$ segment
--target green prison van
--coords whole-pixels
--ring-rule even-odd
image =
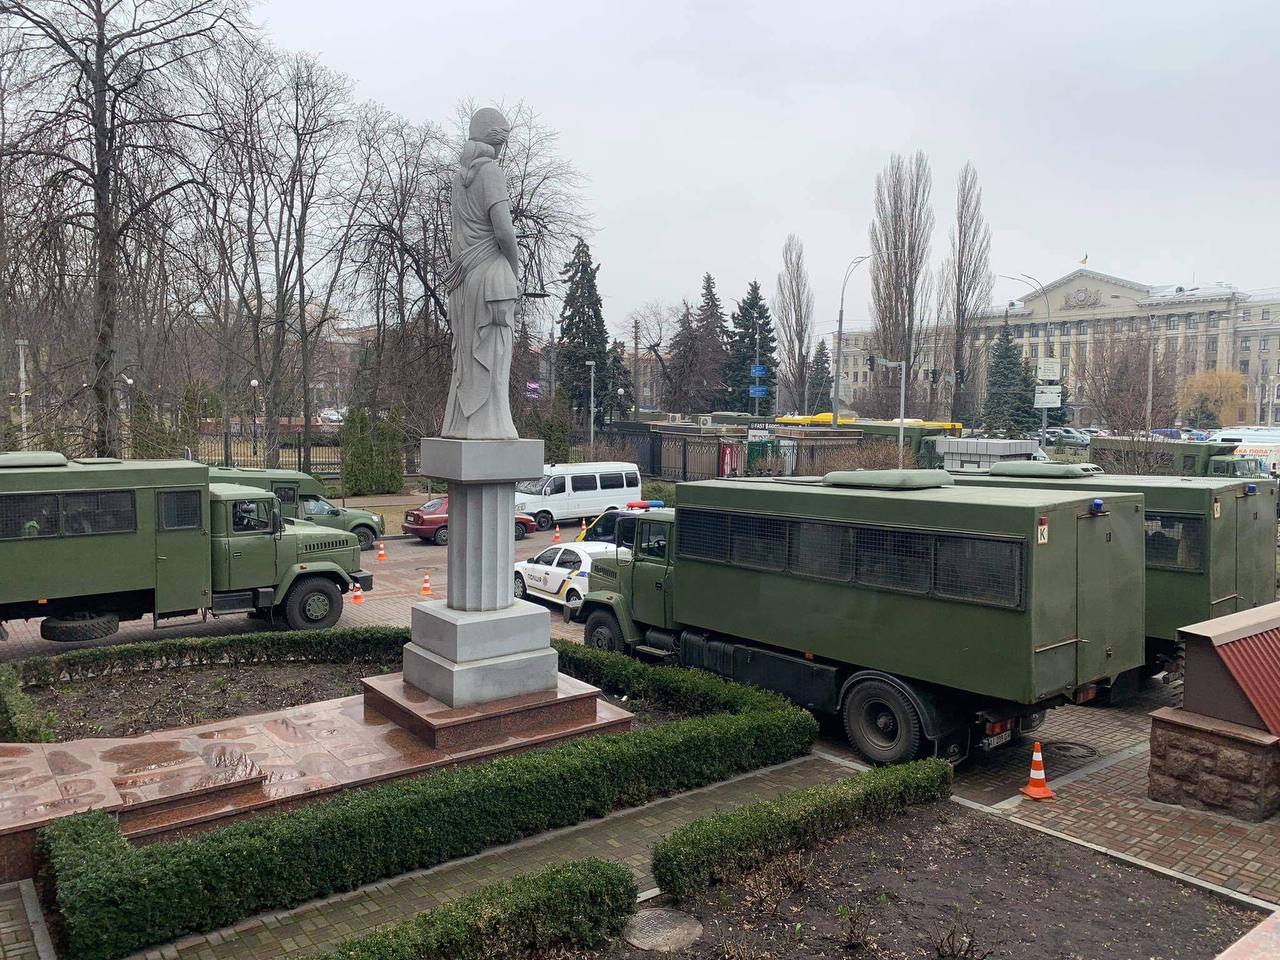
[[[974,748],[990,749],[1038,726],[1048,708],[1068,702],[1084,702],[1143,661],[1143,609],[1131,599],[1144,591],[1142,497],[1119,493],[1102,499],[1068,490],[991,490],[957,486],[946,472],[934,470],[835,472],[823,478],[724,480],[679,484],[678,506],[619,519],[619,540],[635,544],[595,559],[581,611],[588,645],[694,667],[780,692],[811,710],[841,716],[849,740],[869,761],[900,762],[930,753],[959,762]]]
[[[1177,628],[1275,601],[1276,482],[1271,479],[1111,474],[1092,463],[1078,464],[1011,461],[993,464],[987,473],[954,473],[957,484],[1001,489],[1024,488],[1075,490],[1106,497],[1109,491],[1143,495],[1145,515],[1146,608],[1147,652],[1144,673],[1154,674],[1166,669],[1177,674],[1180,664]]]
[[[285,517],[307,520],[320,526],[351,532],[357,536],[362,551],[372,549],[378,539],[385,535],[385,522],[381,514],[361,509],[335,506],[326,499],[327,491],[321,482],[305,472],[283,469],[209,467],[210,481],[234,483],[271,491],[280,502],[280,509]]]
[[[301,629],[327,628],[339,619],[345,594],[358,582],[363,590],[372,589],[372,577],[360,568],[359,547],[355,535],[283,518],[277,498],[260,488],[210,482],[207,466],[187,461],[125,461],[108,458],[69,459],[58,453],[0,453],[0,570],[0,636],[4,620],[41,618],[41,636],[52,641],[84,641],[114,634],[121,620],[135,620],[152,613],[157,622],[178,617],[251,613]]]

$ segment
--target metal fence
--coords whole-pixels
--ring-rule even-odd
[[[856,454],[863,449],[859,438],[805,439],[779,438],[761,441],[748,441],[742,438],[646,432],[608,431],[596,437],[599,444],[602,436],[612,457],[636,462],[644,476],[671,482],[704,480],[740,476],[787,476],[817,474],[856,467]]]

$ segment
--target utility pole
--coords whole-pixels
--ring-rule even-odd
[[[640,318],[636,315],[633,319],[633,380],[634,402],[637,419],[641,393],[640,388]]]
[[[595,396],[595,381],[596,361],[587,359],[586,364],[589,368],[590,374],[590,398],[588,415],[589,435],[589,446],[592,456],[594,456]]]
[[[904,463],[904,431],[906,380],[906,361],[888,361],[870,354],[866,360],[873,377],[877,366],[893,369],[898,369],[900,373],[900,393],[898,423],[898,469],[903,469]]]
[[[755,317],[755,357],[753,371],[759,367],[760,361],[760,327],[758,310]],[[754,402],[754,411],[753,415],[757,418],[759,417],[759,400],[758,391],[755,391],[757,395],[753,398]],[[759,387],[759,376],[753,376],[755,386]]]
[[[854,258],[846,268],[842,282],[839,305],[837,329],[835,341],[834,358],[835,369],[832,388],[832,422],[833,428],[839,429],[842,369],[843,319],[845,290],[850,277],[863,262],[870,259],[870,255],[865,255]]]
[[[21,444],[23,450],[28,450],[29,434],[29,428],[27,398],[28,392],[25,357],[29,341],[25,339],[17,339],[15,343],[18,351],[19,367],[19,396],[20,418]]]

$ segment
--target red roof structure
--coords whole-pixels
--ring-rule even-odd
[[[1178,636],[1188,643],[1184,697],[1185,709],[1261,727],[1280,737],[1280,603],[1273,603],[1181,628]],[[1238,689],[1234,699],[1223,674],[1215,669],[1208,655],[1210,648]],[[1240,715],[1242,711],[1246,715],[1251,714],[1262,722],[1247,722]],[[1241,695],[1248,704],[1235,702]]]

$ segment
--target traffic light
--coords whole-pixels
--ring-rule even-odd
[[[874,355],[867,355],[866,362],[869,371],[874,374],[877,362],[877,357]]]

